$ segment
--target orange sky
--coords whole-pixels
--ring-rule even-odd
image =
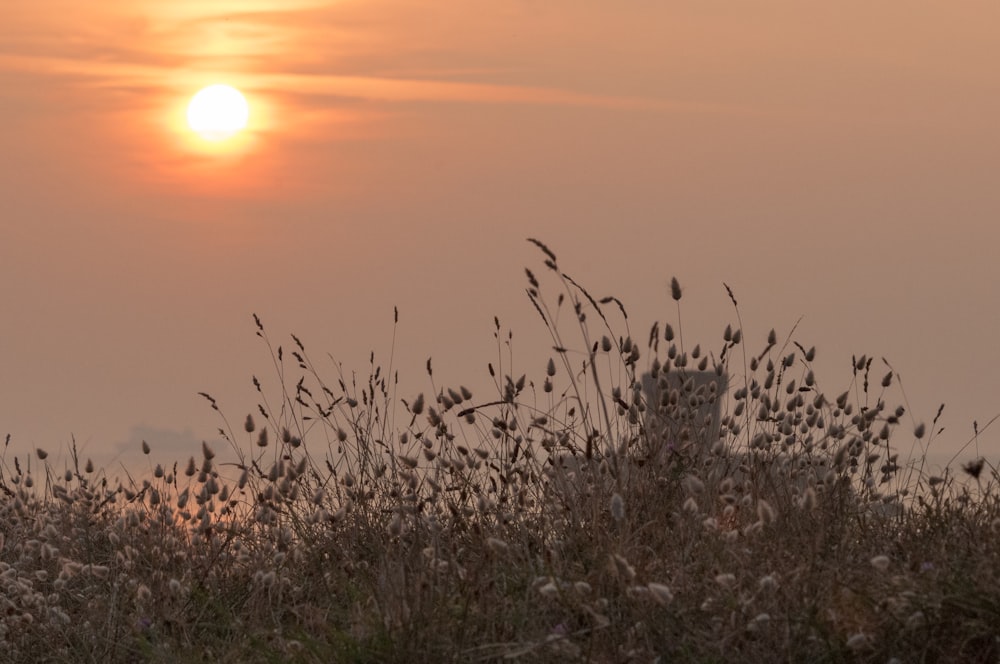
[[[736,291],[751,347],[761,346],[772,326],[783,336],[801,316],[797,339],[820,349],[818,375],[831,393],[846,387],[852,353],[885,356],[901,374],[916,418],[930,420],[941,401],[947,404],[938,452],[946,457],[1000,410],[997,231],[1000,94],[1000,5],[990,2],[706,2],[559,0],[528,2],[177,0],[170,2],[37,0],[0,5],[0,202],[0,437],[10,431],[14,446],[64,448],[72,433],[95,457],[134,452],[143,437],[166,455],[187,456],[219,423],[195,392],[213,393],[234,422],[255,406],[250,374],[273,378],[249,316],[256,311],[279,343],[294,331],[318,357],[327,352],[364,376],[369,350],[388,357],[394,304],[401,310],[396,362],[413,392],[426,389],[421,367],[432,355],[439,384],[489,385],[484,365],[493,358],[492,316],[513,327],[523,371],[541,373],[549,344],[523,293],[523,266],[539,264],[525,237],[539,237],[559,253],[562,266],[598,294],[615,294],[627,304],[634,336],[644,338],[652,320],[674,316],[666,285],[673,274],[685,285],[684,335],[714,348],[734,316],[721,282]],[[183,127],[184,104],[199,87],[217,81],[239,86],[251,102],[251,125],[235,142],[209,150]],[[993,428],[980,437],[980,451],[995,461],[1000,445]]]

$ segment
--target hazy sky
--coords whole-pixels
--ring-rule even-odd
[[[667,285],[675,274],[684,286],[684,337],[718,350],[723,327],[736,319],[722,282],[735,290],[751,349],[761,348],[772,326],[783,339],[801,316],[795,339],[818,347],[817,378],[832,395],[848,386],[852,353],[886,357],[900,373],[915,419],[929,421],[943,401],[945,430],[932,452],[946,457],[1000,410],[999,263],[1000,163],[1000,5],[994,2],[868,2],[601,0],[450,0],[233,0],[37,0],[0,3],[0,438],[9,431],[14,448],[64,450],[72,435],[95,458],[137,454],[139,438],[149,439],[159,457],[185,457],[220,424],[197,391],[209,391],[234,423],[256,407],[251,374],[273,385],[270,357],[255,333],[250,313],[259,314],[276,344],[295,332],[320,361],[326,353],[366,377],[369,350],[387,362],[393,335],[393,305],[401,310],[394,357],[408,395],[427,388],[422,363],[433,355],[437,384],[489,385],[486,363],[496,358],[492,316],[514,329],[517,368],[541,377],[550,343],[524,294],[523,268],[541,263],[525,237],[538,237],[559,253],[561,266],[598,295],[615,294],[628,306],[633,335],[644,340],[653,320],[677,320]],[[184,107],[198,88],[219,81],[240,87],[252,107],[248,131],[212,147],[185,128]],[[993,463],[1000,452],[1000,424],[980,435],[979,448]]]

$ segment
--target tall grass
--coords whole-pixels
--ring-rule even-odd
[[[996,661],[1000,655],[1000,568],[996,563],[1000,511],[997,470],[980,458],[964,466],[968,481],[926,475],[920,462],[900,463],[898,448],[927,450],[936,431],[889,401],[901,393],[892,367],[866,356],[854,357],[853,382],[827,397],[811,367],[816,351],[770,333],[760,348],[748,348],[732,291],[735,319],[712,348],[682,342],[680,283],[672,282],[678,325],[656,324],[643,343],[631,337],[624,306],[615,298],[597,299],[560,267],[551,249],[532,239],[542,257],[541,271],[527,271],[527,294],[552,338],[552,357],[532,378],[511,373],[507,354],[489,366],[496,392],[480,398],[461,385],[438,386],[428,361],[428,393],[399,397],[395,373],[372,362],[367,381],[323,374],[294,334],[290,346],[274,345],[256,316],[256,330],[275,362],[275,386],[254,377],[261,401],[233,427],[210,394],[204,397],[219,412],[224,450],[204,444],[187,462],[153,463],[147,477],[118,483],[71,450],[69,468],[56,468],[42,449],[30,458],[0,457],[0,659],[11,662],[254,661],[348,662],[531,661]],[[502,351],[509,339],[497,320],[495,335]],[[643,372],[657,388],[642,389]]]

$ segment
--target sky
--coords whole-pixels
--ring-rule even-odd
[[[273,390],[277,377],[251,316],[258,314],[275,346],[295,333],[334,381],[337,367],[366,379],[370,352],[399,371],[402,395],[428,390],[424,362],[432,356],[437,386],[465,384],[488,396],[487,363],[497,358],[493,316],[513,332],[517,370],[540,378],[552,344],[525,295],[525,266],[543,272],[540,253],[525,238],[539,238],[558,254],[561,267],[598,296],[615,295],[626,305],[632,335],[644,340],[653,321],[678,322],[668,283],[675,275],[684,287],[681,314],[685,339],[718,349],[724,326],[737,320],[723,283],[733,288],[750,349],[762,348],[770,328],[817,348],[816,377],[831,395],[848,387],[852,355],[884,356],[900,375],[914,421],[928,421],[946,403],[931,458],[1000,458],[1000,426],[983,428],[1000,410],[998,213],[1000,209],[1000,43],[995,34],[1000,8],[995,2],[863,2],[607,0],[452,0],[170,0],[39,0],[0,4],[0,432],[17,454],[39,447],[64,460],[71,440],[96,461],[130,463],[146,439],[160,458],[185,459],[214,437],[220,417],[197,392],[209,392],[234,424],[257,407],[252,375]],[[248,129],[229,140],[210,144],[188,130],[183,115],[191,95],[212,82],[237,86],[251,105]]]

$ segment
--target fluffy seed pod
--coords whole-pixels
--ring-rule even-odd
[[[610,509],[613,519],[617,522],[622,521],[625,515],[625,508],[624,501],[621,495],[617,492],[612,495],[610,502]]]
[[[660,583],[651,582],[647,584],[650,595],[658,604],[665,606],[673,600],[673,595],[668,586]]]
[[[759,499],[757,505],[757,511],[758,517],[763,524],[767,525],[773,523],[776,518],[776,513],[772,506],[765,500]]]
[[[888,556],[884,555],[879,555],[874,557],[870,560],[870,564],[877,570],[883,572],[889,567],[891,561]]]

